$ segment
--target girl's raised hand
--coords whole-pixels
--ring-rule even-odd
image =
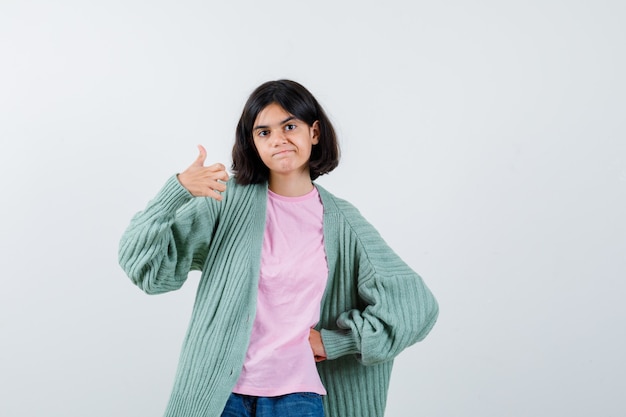
[[[209,166],[204,166],[207,154],[205,149],[202,145],[198,145],[199,155],[197,159],[183,172],[178,175],[179,182],[195,197],[210,197],[221,201],[223,196],[219,193],[226,191],[226,186],[224,182],[228,181],[229,177],[224,165],[219,162]]]

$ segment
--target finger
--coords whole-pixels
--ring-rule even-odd
[[[218,180],[224,181],[228,181],[229,177],[229,176],[224,165],[220,163],[216,163],[206,168],[214,173],[212,177]]]
[[[220,171],[218,174],[218,175],[217,179],[223,182],[227,182],[229,179],[230,178],[228,173],[225,171]]]
[[[197,145],[199,153],[199,155],[195,161],[194,161],[193,165],[203,167],[206,159],[207,154],[206,149],[201,145]]]
[[[221,201],[223,198],[223,196],[218,192],[213,189],[209,189],[206,196],[214,199],[218,201]]]
[[[226,171],[226,167],[221,163],[215,163],[211,165],[206,167],[208,169],[206,170],[216,171],[214,172],[221,171]]]
[[[222,182],[217,181],[214,187],[212,187],[215,191],[222,192],[226,191],[227,185]]]

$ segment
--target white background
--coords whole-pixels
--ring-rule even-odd
[[[626,4],[622,1],[334,1],[158,1],[136,0],[82,1],[3,1],[0,5],[0,189],[2,193],[0,232],[0,415],[8,417],[137,417],[162,415],[169,393],[198,278],[194,274],[180,292],[148,297],[130,283],[117,264],[117,242],[133,214],[142,209],[169,176],[186,168],[196,157],[196,143],[207,146],[210,162],[229,163],[235,125],[247,96],[261,81],[290,77],[306,85],[327,110],[339,133],[344,157],[338,169],[318,182],[355,204],[400,255],[426,280],[441,304],[440,320],[428,338],[399,355],[392,380],[387,416],[547,416],[625,416],[626,273]]]

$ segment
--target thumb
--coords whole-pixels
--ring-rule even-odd
[[[205,149],[202,145],[198,145],[199,156],[197,158],[192,165],[201,167],[204,166],[207,154]]]

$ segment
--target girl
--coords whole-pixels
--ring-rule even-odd
[[[306,416],[351,417],[383,417],[393,358],[407,347],[426,337],[438,316],[438,305],[423,281],[386,244],[374,228],[351,206],[312,181],[336,168],[340,151],[333,127],[316,99],[301,85],[288,79],[263,83],[249,96],[238,124],[232,155],[232,179],[221,163],[205,167],[206,150],[199,145],[199,157],[186,171],[171,177],[147,207],[133,218],[120,243],[119,261],[131,280],[148,294],[161,293],[181,288],[191,270],[202,271],[189,329],[183,345],[177,374],[165,417]]]

